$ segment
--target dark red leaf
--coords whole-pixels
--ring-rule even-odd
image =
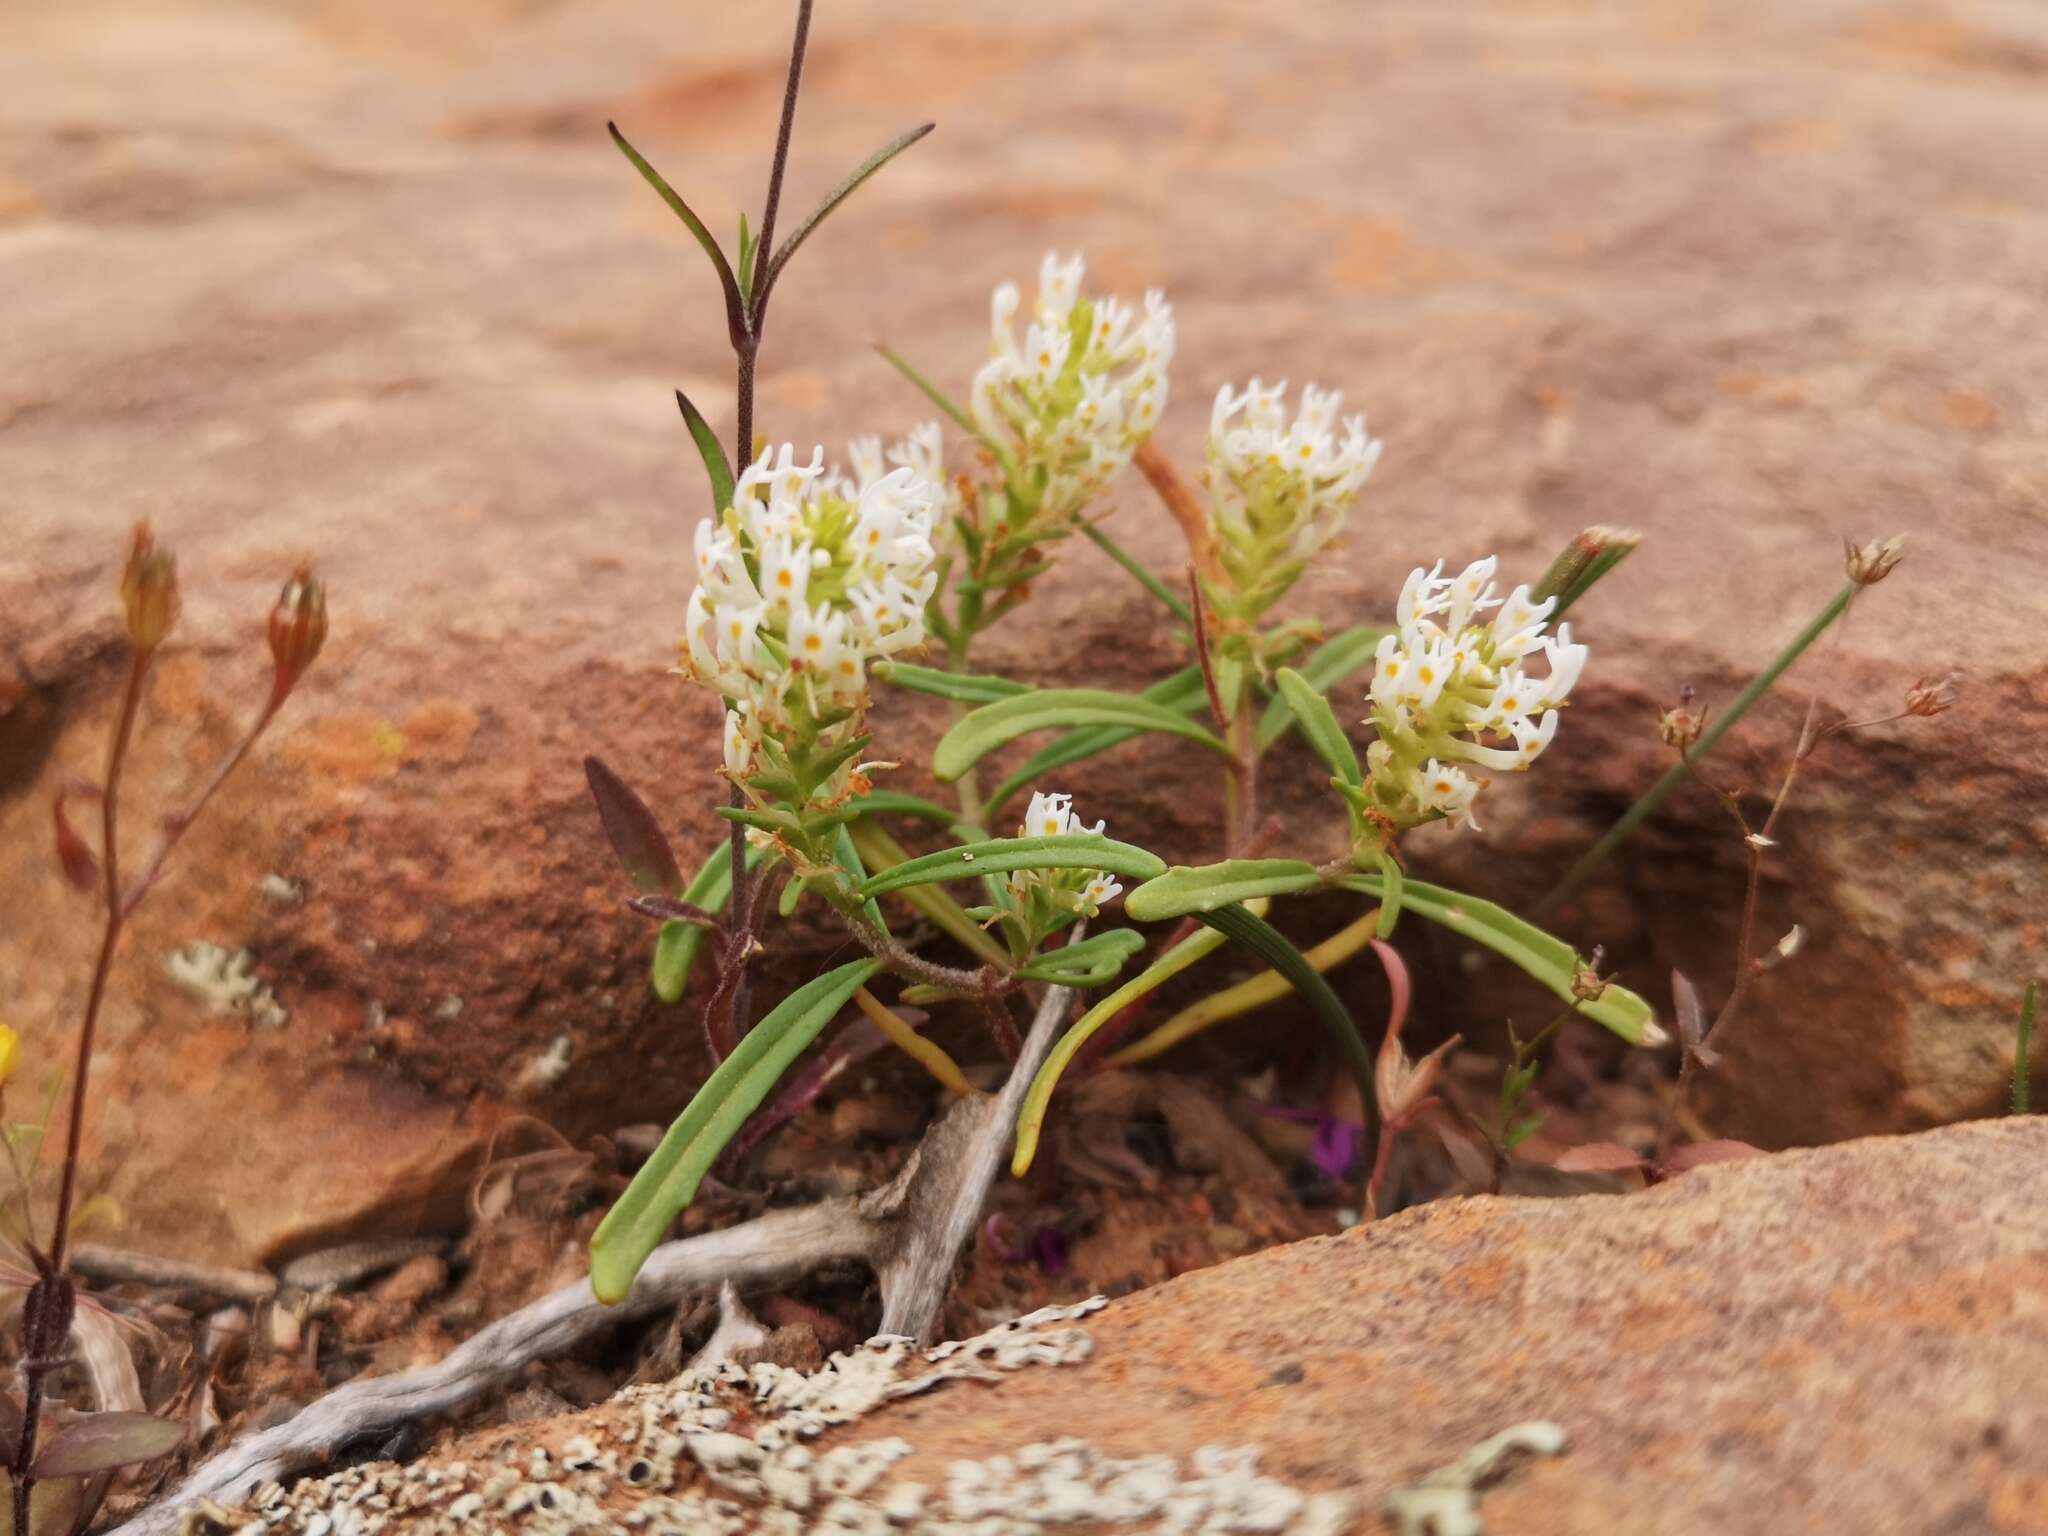
[[[97,856],[71,825],[64,808],[70,796],[97,801],[101,795],[100,787],[88,780],[72,777],[61,783],[53,802],[53,815],[58,862],[67,882],[82,892],[92,892],[100,880],[100,865]]]
[[[1560,1171],[1582,1173],[1623,1171],[1641,1169],[1645,1164],[1641,1155],[1626,1147],[1612,1142],[1594,1142],[1570,1149],[1555,1159],[1553,1166]]]
[[[686,884],[667,839],[656,818],[645,802],[599,759],[593,756],[584,759],[586,776],[608,839],[630,881],[643,893],[680,895]]]
[[[149,1414],[130,1412],[110,1412],[90,1415],[59,1430],[35,1456],[32,1474],[39,1479],[87,1476],[162,1457],[182,1443],[186,1434],[181,1426]]]

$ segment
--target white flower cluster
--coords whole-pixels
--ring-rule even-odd
[[[1035,486],[1033,506],[1013,509],[1025,521],[1063,524],[1104,488],[1159,421],[1168,397],[1167,371],[1176,346],[1172,310],[1158,291],[1147,291],[1140,310],[1113,297],[1080,298],[1083,261],[1079,254],[1063,262],[1050,251],[1042,261],[1035,307],[1020,344],[1015,330],[1021,295],[1013,283],[996,288],[992,302],[993,355],[974,380],[971,411],[980,430],[1014,454],[1022,486]]]
[[[1379,460],[1382,444],[1367,435],[1362,414],[1338,419],[1342,394],[1305,385],[1295,419],[1288,421],[1284,381],[1268,388],[1255,378],[1240,394],[1223,385],[1215,398],[1207,442],[1210,488],[1220,556],[1240,596],[1256,611],[1270,604],[1340,529],[1346,512]]]
[[[765,742],[778,762],[853,738],[867,702],[866,662],[922,644],[925,605],[934,587],[933,519],[941,496],[925,466],[935,460],[935,433],[896,447],[886,470],[878,443],[854,445],[855,477],[826,469],[821,447],[807,464],[797,462],[792,445],[766,449],[738,478],[731,509],[695,529],[698,583],[689,597],[683,672],[726,698],[725,763],[741,779],[758,769]],[[842,790],[846,772],[842,765],[834,781]]]
[[[1481,784],[1456,763],[1508,771],[1525,770],[1554,739],[1562,707],[1583,669],[1588,648],[1571,642],[1568,623],[1551,636],[1543,634],[1556,599],[1533,602],[1526,584],[1502,600],[1492,596],[1496,558],[1475,561],[1454,578],[1443,578],[1441,560],[1427,573],[1418,567],[1405,582],[1398,610],[1398,632],[1380,640],[1370,692],[1377,738],[1367,752],[1374,794],[1379,807],[1402,825],[1443,817],[1477,827],[1470,808]],[[1531,677],[1522,663],[1540,650],[1547,663],[1546,676]],[[1487,735],[1513,744],[1488,745]]]
[[[1050,898],[1052,903],[1091,917],[1123,892],[1124,886],[1104,872],[1067,869],[1015,871],[1010,877],[1010,890],[1021,906],[1028,904],[1035,892]],[[1070,794],[1034,792],[1018,832],[1019,837],[1104,834],[1106,822],[1098,821],[1093,827],[1085,826],[1073,812]]]

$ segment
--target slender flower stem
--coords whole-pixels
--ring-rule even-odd
[[[82,1132],[97,1025],[113,960],[132,903],[124,899],[120,883],[117,832],[120,781],[153,652],[139,649],[133,653],[109,755],[102,799],[102,888],[106,917],[78,1040],[62,1169],[47,1271],[61,1286],[68,1256],[69,1234],[82,1146]],[[13,1470],[15,1536],[29,1536],[34,1478],[31,1473],[47,1376],[54,1369],[65,1340],[42,1338],[41,1318],[24,1320],[24,1402]]]
[[[1690,753],[1660,777],[1528,913],[1533,920],[1542,918],[1578,891],[1588,878],[1691,773],[1693,762],[1704,757],[1815,641],[1846,611],[1858,588],[1854,582],[1846,584],[1784,650],[1759,674],[1708,728]]]

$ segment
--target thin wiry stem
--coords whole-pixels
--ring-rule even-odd
[[[760,296],[759,308],[764,310],[768,287],[766,279],[773,250],[775,225],[790,149],[812,9],[812,0],[800,0],[776,145],[756,250],[756,259],[752,290]],[[764,315],[756,310],[754,332],[758,336]]]

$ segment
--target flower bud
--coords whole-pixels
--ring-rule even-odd
[[[274,698],[283,699],[317,657],[326,639],[327,627],[324,588],[311,571],[310,564],[302,564],[282,590],[268,621],[268,637],[275,664]]]
[[[1594,525],[1577,534],[1552,563],[1530,593],[1537,602],[1549,597],[1557,599],[1552,618],[1564,612],[1640,544],[1642,535],[1636,530],[1610,525]]]
[[[1955,705],[1962,674],[1952,672],[1935,679],[1918,679],[1905,694],[1904,709],[1907,714],[1922,717],[1931,717],[1945,712]]]
[[[168,550],[159,550],[147,522],[136,523],[131,552],[120,588],[130,642],[141,652],[151,652],[159,646],[179,616],[180,604],[174,557]]]
[[[1859,546],[1845,540],[1845,565],[1848,578],[1860,586],[1872,586],[1885,578],[1903,557],[1905,535],[1901,534],[1884,540],[1875,540]]]

